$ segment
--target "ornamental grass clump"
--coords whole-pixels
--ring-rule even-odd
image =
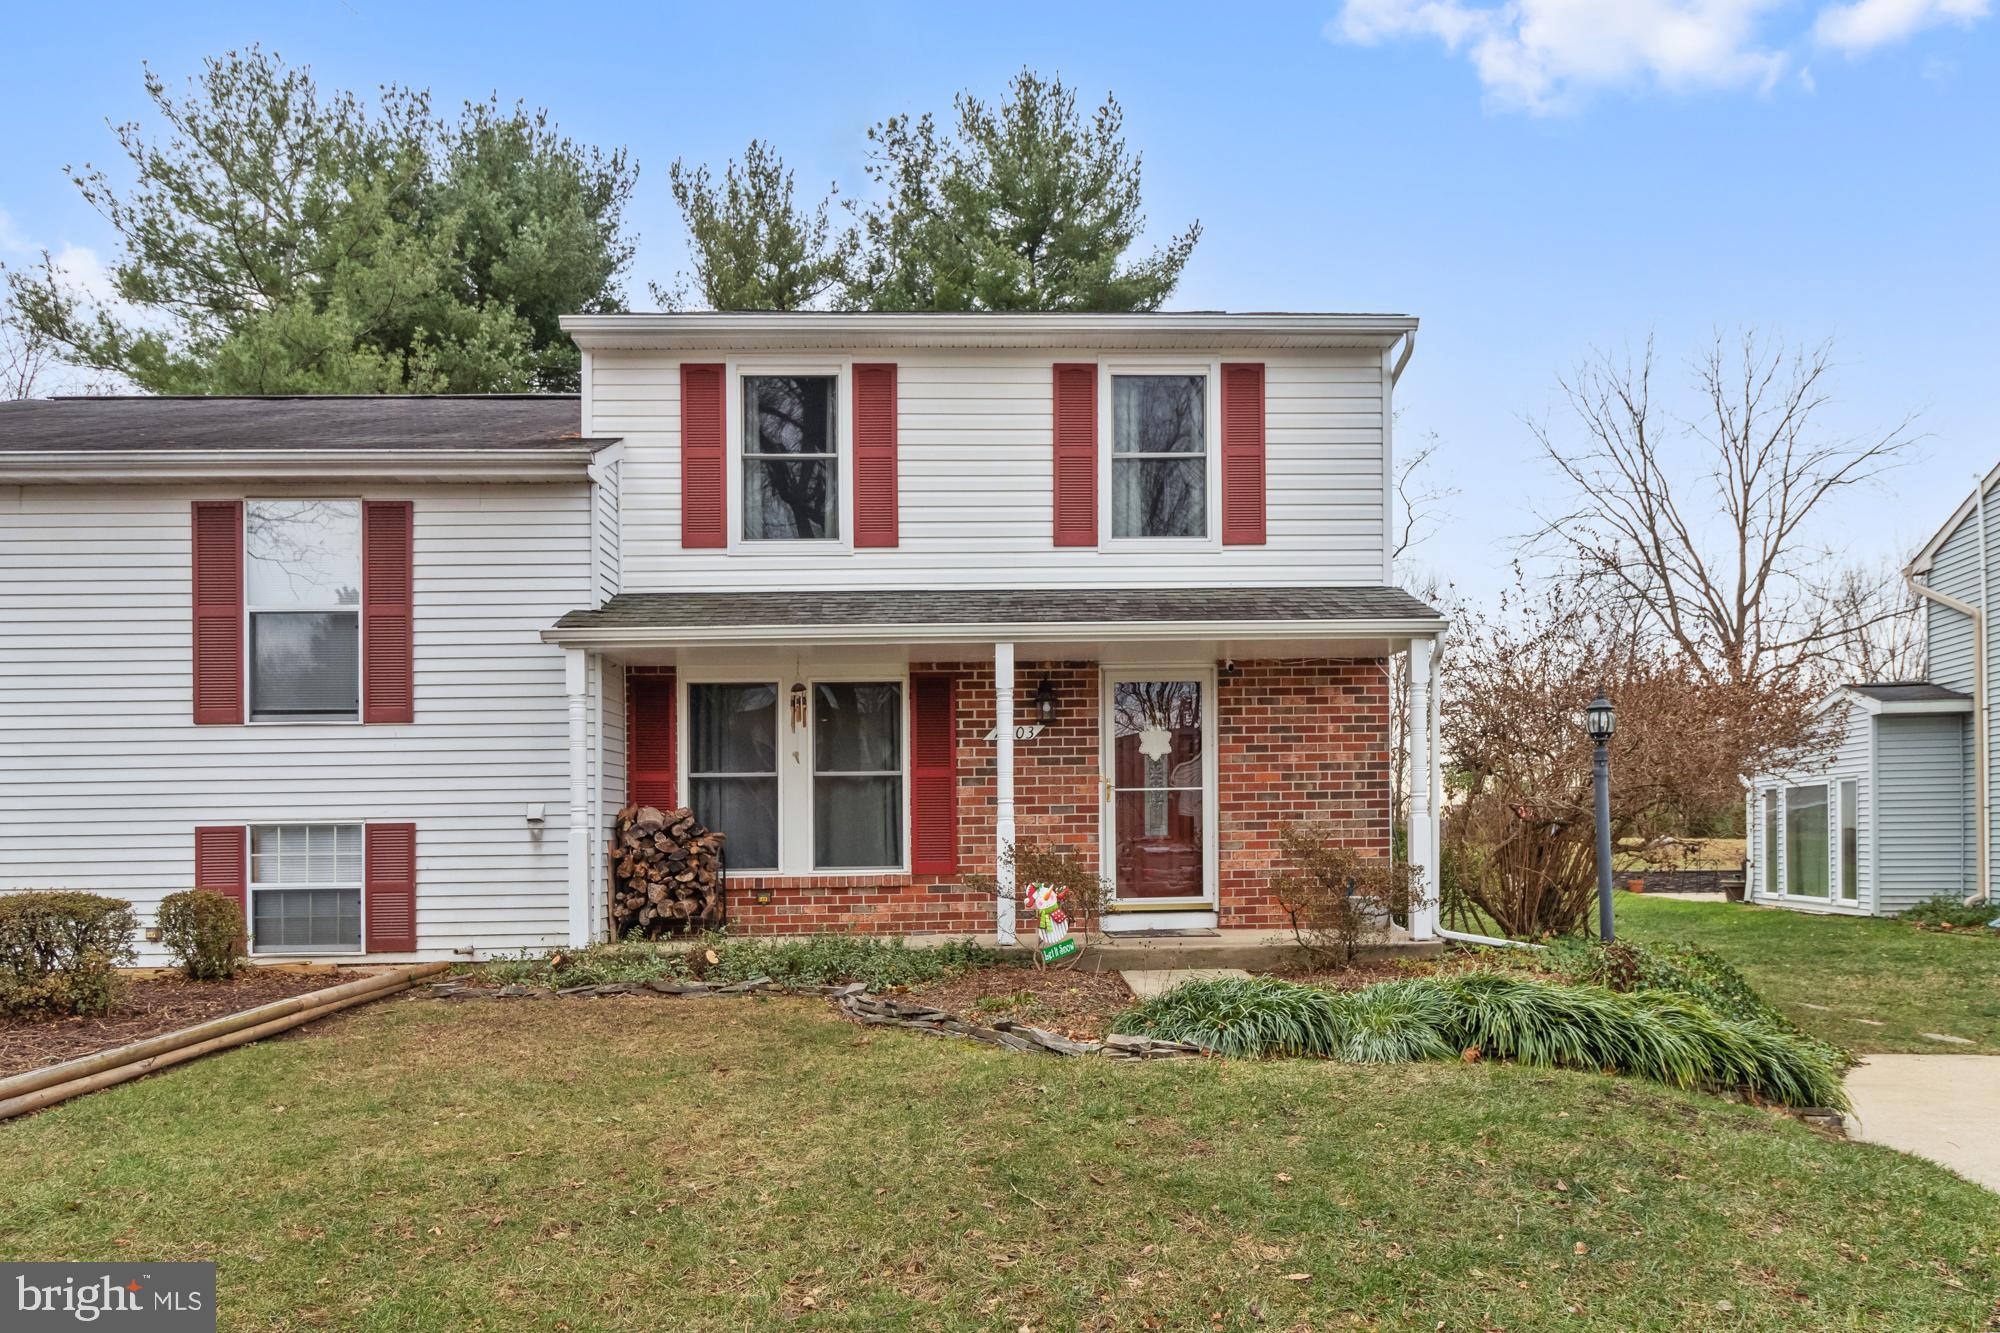
[[[1754,1021],[1723,1017],[1686,996],[1659,991],[1617,992],[1597,985],[1574,985],[1498,973],[1472,973],[1388,981],[1350,992],[1330,992],[1269,978],[1189,982],[1127,1011],[1114,1026],[1121,1033],[1187,1042],[1227,1056],[1307,1055],[1378,1064],[1466,1055],[1534,1065],[1625,1073],[1684,1088],[1744,1089],[1787,1106],[1844,1106],[1841,1052],[1799,1034]]]

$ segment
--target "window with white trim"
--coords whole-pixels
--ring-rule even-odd
[[[1110,463],[1111,531],[1114,538],[1206,538],[1208,528],[1207,376],[1184,374],[1111,374],[1111,452]]]
[[[251,500],[244,505],[244,590],[248,637],[249,715],[252,720],[358,720],[360,684],[361,506],[357,500],[320,499],[312,500]]]
[[[838,376],[829,375],[745,375],[742,380],[742,538],[747,541],[835,540],[839,539]]]
[[[250,927],[253,952],[358,952],[362,950],[363,828],[358,824],[253,826],[250,831]]]
[[[730,871],[772,871],[778,869],[779,761],[777,746],[778,685],[774,682],[689,684],[687,708],[688,767],[691,808],[700,822],[725,834],[724,861]]]
[[[814,686],[813,745],[814,866],[821,870],[874,869],[898,866],[903,860],[903,766],[902,685],[898,682],[821,682]]]
[[[900,680],[782,678],[770,681],[688,681],[685,686],[685,759],[689,805],[702,823],[724,834],[723,862],[731,874],[801,874],[867,871],[900,872],[907,859],[907,758],[904,681]]]

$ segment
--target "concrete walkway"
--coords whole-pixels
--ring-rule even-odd
[[[1849,1120],[1849,1137],[1882,1144],[1935,1161],[1988,1188],[2000,1191],[2000,1057],[1975,1055],[1869,1054],[1845,1079],[1853,1107]]]
[[[1180,968],[1176,969],[1129,969],[1121,971],[1121,975],[1138,999],[1146,1001],[1184,982],[1229,977],[1248,979],[1250,974],[1241,968]]]

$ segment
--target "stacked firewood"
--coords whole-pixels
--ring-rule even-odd
[[[635,932],[649,938],[670,933],[694,933],[723,926],[725,909],[720,850],[725,836],[700,824],[686,807],[665,811],[649,805],[630,805],[618,812],[611,841],[612,923],[616,938]]]

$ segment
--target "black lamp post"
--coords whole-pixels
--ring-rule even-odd
[[[1586,732],[1595,743],[1594,772],[1595,821],[1599,898],[1599,925],[1601,941],[1608,944],[1614,939],[1609,791],[1608,743],[1615,730],[1615,713],[1612,705],[1601,692],[1585,711]]]

